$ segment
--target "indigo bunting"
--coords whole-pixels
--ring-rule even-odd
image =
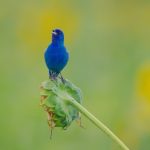
[[[64,45],[64,35],[63,31],[62,31],[59,29],[54,29],[52,32],[52,41],[51,43],[46,50],[44,55],[46,64],[48,68],[49,72],[49,78],[53,80],[54,80],[58,77],[59,73],[61,76],[61,71],[63,70],[67,63],[69,58],[69,52],[68,54],[67,50]],[[62,75],[61,78],[62,79],[63,79]]]

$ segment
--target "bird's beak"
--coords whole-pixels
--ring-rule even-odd
[[[53,36],[54,35],[56,35],[58,34],[54,31],[52,31]]]

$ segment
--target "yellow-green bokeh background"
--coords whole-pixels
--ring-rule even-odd
[[[44,51],[51,39],[51,30],[56,27],[62,28],[65,33],[65,43],[70,53],[70,60],[68,65],[63,72],[64,76],[72,81],[82,89],[84,101],[83,104],[87,108],[107,125],[113,131],[133,150],[150,150],[150,0],[129,0],[125,1],[113,0],[88,0],[84,1],[80,0],[66,0],[62,1],[54,0],[28,0],[24,1],[22,0],[6,1],[2,0],[0,7],[0,150],[84,150],[119,150],[118,146],[114,143],[105,135],[92,125],[89,121],[82,117],[82,122],[86,129],[79,128],[75,123],[66,131],[59,129],[55,129],[53,135],[53,140],[48,139],[50,132],[46,120],[46,115],[39,105],[39,86],[42,81],[48,78],[43,56]]]

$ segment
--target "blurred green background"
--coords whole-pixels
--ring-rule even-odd
[[[64,76],[73,82],[82,89],[84,106],[101,120],[129,146],[133,150],[150,150],[150,1],[146,0],[128,0],[124,1],[112,0],[88,0],[84,1],[78,0],[66,0],[62,1],[54,0],[28,0],[24,1],[22,0],[6,1],[2,0],[0,7],[0,94],[1,98],[0,105],[0,150],[47,150],[51,149],[56,150],[92,150],[117,150],[121,149],[105,135],[92,125],[89,121],[82,117],[82,122],[86,129],[79,128],[75,122],[65,131],[56,127],[53,133],[53,139],[49,140],[50,131],[47,124],[47,117],[44,111],[39,105],[39,89],[40,83],[48,78],[47,68],[44,61],[43,54],[51,39],[51,30],[57,27],[61,28],[65,33],[65,43],[70,53],[70,60],[68,65],[63,72]]]

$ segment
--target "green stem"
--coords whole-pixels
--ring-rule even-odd
[[[71,100],[66,100],[73,105],[75,107],[85,116],[94,124],[100,129],[107,135],[112,139],[124,150],[129,150],[129,149],[116,135],[108,128],[100,121],[86,109],[80,104],[78,102],[71,98],[72,99],[68,98]]]

